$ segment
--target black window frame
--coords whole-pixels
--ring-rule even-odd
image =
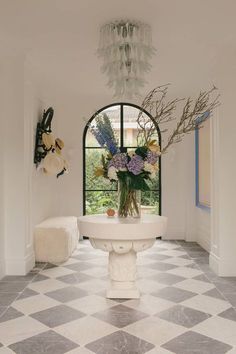
[[[105,110],[111,107],[116,106],[120,106],[120,145],[121,151],[129,148],[136,148],[132,146],[128,147],[124,146],[124,106],[128,106],[136,108],[144,113],[148,116],[155,126],[158,136],[159,144],[161,150],[161,133],[158,125],[149,112],[137,105],[132,103],[122,102],[114,103],[105,106],[95,112],[86,124],[83,134],[83,215],[86,215],[86,192],[105,191],[111,192],[115,192],[118,190],[110,190],[106,189],[98,190],[99,189],[93,190],[87,190],[86,187],[86,149],[105,149],[99,146],[91,147],[86,147],[86,138],[87,132],[90,126],[90,124],[96,117],[98,115]],[[159,189],[153,190],[149,190],[155,192],[159,192],[159,215],[162,215],[162,194],[161,171],[161,155],[159,158],[159,168],[158,172],[159,182]]]

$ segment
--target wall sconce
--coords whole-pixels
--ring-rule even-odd
[[[37,166],[41,161],[43,159],[44,159],[47,154],[52,148],[54,144],[52,140],[54,140],[53,139],[50,133],[51,133],[51,124],[54,113],[54,111],[52,107],[51,107],[44,111],[42,121],[37,123],[36,134],[35,146],[34,157],[34,162]]]

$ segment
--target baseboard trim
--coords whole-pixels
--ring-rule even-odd
[[[25,275],[31,270],[32,270],[35,264],[35,257],[33,253],[32,253],[28,255],[23,259],[6,259],[5,264],[5,271],[6,275]]]
[[[166,231],[168,232],[164,235],[162,237],[163,240],[185,240],[185,233],[181,231]]]
[[[209,258],[209,265],[212,270],[218,275],[220,275],[219,272],[219,268],[220,258],[211,252]]]
[[[4,260],[0,260],[0,279],[2,279],[5,275],[5,264]]]
[[[211,241],[207,239],[207,240],[202,238],[198,238],[197,241],[198,244],[204,249],[208,252],[210,253],[211,247],[210,242]]]

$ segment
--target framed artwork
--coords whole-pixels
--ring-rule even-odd
[[[201,128],[195,130],[195,148],[196,170],[196,206],[205,210],[210,211],[211,203],[211,167],[210,161],[211,163],[210,148],[210,121],[209,117],[203,124],[199,119],[199,125],[201,125]]]

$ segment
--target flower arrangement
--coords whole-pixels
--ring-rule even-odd
[[[140,112],[137,118],[138,130],[139,130],[137,140],[141,144],[134,150],[127,151],[127,149],[121,151],[118,146],[118,141],[108,116],[104,113],[95,119],[96,125],[91,127],[91,131],[102,148],[106,148],[107,154],[102,156],[102,165],[95,170],[95,176],[102,176],[108,179],[112,182],[118,182],[119,186],[119,201],[118,214],[120,217],[135,216],[140,216],[137,191],[146,191],[150,189],[148,185],[147,181],[155,178],[158,170],[158,164],[159,156],[167,151],[172,145],[180,142],[185,135],[190,133],[197,129],[201,128],[203,122],[211,116],[213,111],[219,106],[219,94],[214,95],[217,91],[216,86],[207,91],[201,91],[195,100],[190,97],[186,99],[177,99],[168,100],[167,96],[169,85],[163,85],[155,88],[149,92],[142,102]],[[168,123],[177,119],[176,125],[164,143],[165,143],[161,151],[157,141],[153,138],[156,133],[156,127],[165,124],[165,129],[161,132],[165,133],[168,132]],[[153,118],[151,124],[146,115],[145,111],[149,112]],[[182,101],[183,106],[177,109]]]
[[[160,148],[156,140],[150,140],[145,145],[137,147],[135,150],[125,151],[121,151],[118,146],[118,140],[113,129],[109,118],[105,113],[95,118],[95,126],[91,127],[91,131],[102,148],[105,148],[107,152],[106,155],[102,155],[102,165],[96,168],[95,172],[95,176],[102,176],[108,179],[112,182],[119,182],[119,200],[118,215],[121,217],[133,216],[139,217],[140,213],[138,200],[137,191],[146,191],[150,189],[147,183],[147,181],[155,178],[158,170],[158,159],[160,155]]]

